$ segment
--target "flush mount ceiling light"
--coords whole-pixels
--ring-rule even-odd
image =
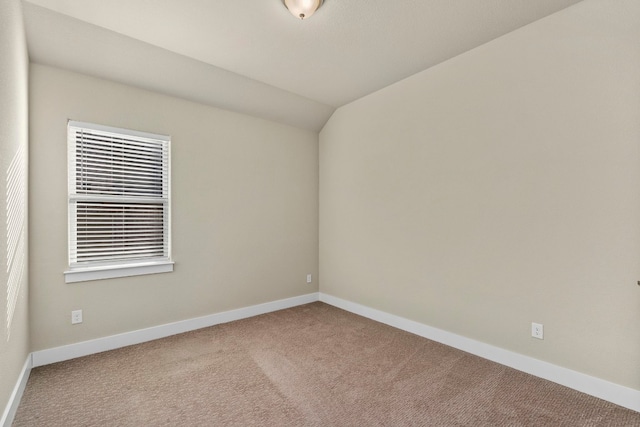
[[[282,0],[285,5],[290,12],[296,17],[302,20],[308,18],[323,4],[323,0]]]

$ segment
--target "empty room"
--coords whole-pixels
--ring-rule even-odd
[[[640,0],[164,0],[0,0],[0,426],[559,426],[640,426]]]

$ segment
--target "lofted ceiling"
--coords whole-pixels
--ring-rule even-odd
[[[580,1],[574,0],[329,0],[309,19],[301,21],[293,17],[279,0],[23,0],[29,54],[32,61],[55,66],[319,132],[336,108],[492,40]]]

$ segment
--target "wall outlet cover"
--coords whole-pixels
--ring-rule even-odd
[[[543,339],[543,325],[538,323],[532,322],[531,327],[531,333],[532,337],[539,339]]]
[[[73,324],[77,324],[82,323],[83,319],[82,312],[82,310],[75,310],[71,312],[71,323]]]

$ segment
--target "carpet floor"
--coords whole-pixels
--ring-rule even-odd
[[[420,426],[640,426],[640,414],[599,399],[321,303],[310,304],[115,350],[33,369],[14,421],[13,426]]]

